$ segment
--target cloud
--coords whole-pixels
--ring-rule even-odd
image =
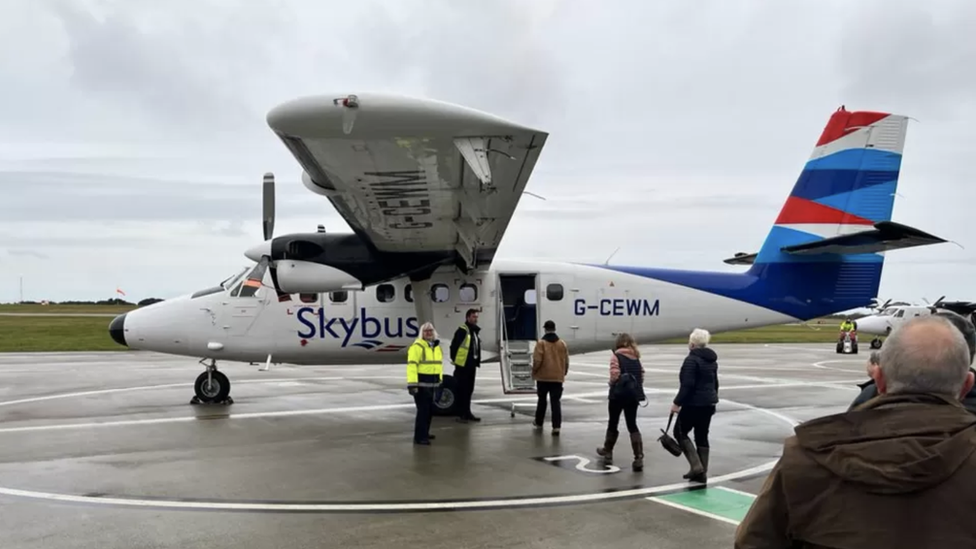
[[[976,19],[976,7],[964,0],[924,3],[901,1],[786,3],[704,0],[678,3],[557,1],[462,3],[446,0],[327,2],[297,0],[268,3],[187,0],[6,2],[0,9],[0,120],[0,302],[17,298],[17,278],[23,274],[34,299],[103,298],[121,284],[132,297],[167,297],[213,284],[247,264],[242,252],[260,239],[261,174],[273,170],[278,182],[276,234],[312,230],[321,222],[331,231],[348,230],[326,199],[305,191],[297,163],[265,123],[271,107],[301,95],[375,90],[433,97],[488,111],[550,132],[550,138],[527,189],[546,198],[523,197],[502,246],[502,255],[602,262],[618,247],[613,262],[697,269],[737,270],[720,262],[736,252],[759,248],[830,113],[843,103],[852,109],[888,109],[913,116],[894,219],[961,243],[889,253],[881,293],[905,299],[946,294],[975,299],[965,281],[976,275],[976,247],[967,206],[976,199],[968,158],[975,147],[976,99],[972,94],[976,48],[967,36]]]

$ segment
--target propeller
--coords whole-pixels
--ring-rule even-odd
[[[946,296],[942,295],[934,304],[930,304],[928,308],[932,314],[935,314],[940,305]],[[927,304],[929,303],[927,299],[923,298],[923,299]]]
[[[879,300],[876,298],[872,299],[873,305],[871,308],[880,313],[881,312],[888,307],[888,305],[894,300],[890,298],[881,305],[878,305]]]
[[[290,295],[282,291],[279,287],[275,265],[271,262],[271,242],[273,235],[275,216],[275,181],[273,173],[264,173],[263,181],[262,220],[263,235],[265,242],[262,246],[263,251],[255,266],[249,273],[242,289],[242,294],[248,288],[254,288],[247,292],[252,295],[261,285],[265,273],[269,268],[273,286],[277,294],[279,302],[290,300]]]

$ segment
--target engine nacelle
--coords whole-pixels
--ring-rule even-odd
[[[284,259],[277,261],[276,274],[279,287],[286,293],[325,293],[344,290],[362,290],[365,284],[352,275],[332,266],[301,260]]]
[[[355,234],[331,234],[323,232],[290,234],[276,237],[263,249],[250,252],[251,256],[260,258],[260,254],[268,254],[275,267],[275,275],[279,289],[288,293],[325,293],[337,291],[357,291],[369,286],[403,276],[435,268],[452,260],[454,255],[445,252],[423,253],[389,253],[377,251]]]

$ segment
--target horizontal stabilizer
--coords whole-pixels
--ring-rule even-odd
[[[759,253],[753,253],[747,254],[743,252],[738,252],[740,253],[736,253],[734,257],[723,260],[725,264],[736,265],[752,265]]]
[[[948,242],[943,239],[908,226],[889,221],[883,221],[874,224],[874,229],[828,238],[807,243],[782,247],[781,251],[792,255],[849,254],[866,254]]]
[[[794,255],[809,255],[832,254],[842,255],[876,253],[897,249],[901,249],[948,242],[943,239],[908,226],[889,221],[875,223],[873,229],[780,248],[782,252]],[[734,257],[723,260],[724,263],[732,265],[753,265],[759,253],[750,253],[738,252]]]

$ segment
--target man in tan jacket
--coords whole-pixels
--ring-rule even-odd
[[[547,394],[550,398],[552,407],[552,433],[554,437],[559,435],[561,424],[561,398],[563,387],[563,383],[568,372],[569,357],[568,348],[555,332],[555,323],[551,320],[547,320],[544,324],[545,335],[537,342],[533,355],[533,362],[532,375],[537,384],[538,402],[533,427],[538,430],[542,430],[547,406]]]
[[[976,489],[976,419],[959,401],[974,385],[974,375],[969,369],[969,349],[960,331],[944,318],[928,316],[913,319],[889,336],[881,352],[879,367],[872,370],[880,395],[850,411],[808,421],[795,428],[795,435],[786,439],[782,457],[772,471],[754,503],[735,533],[735,549],[804,547],[813,548],[951,548],[972,547],[976,538]]]

